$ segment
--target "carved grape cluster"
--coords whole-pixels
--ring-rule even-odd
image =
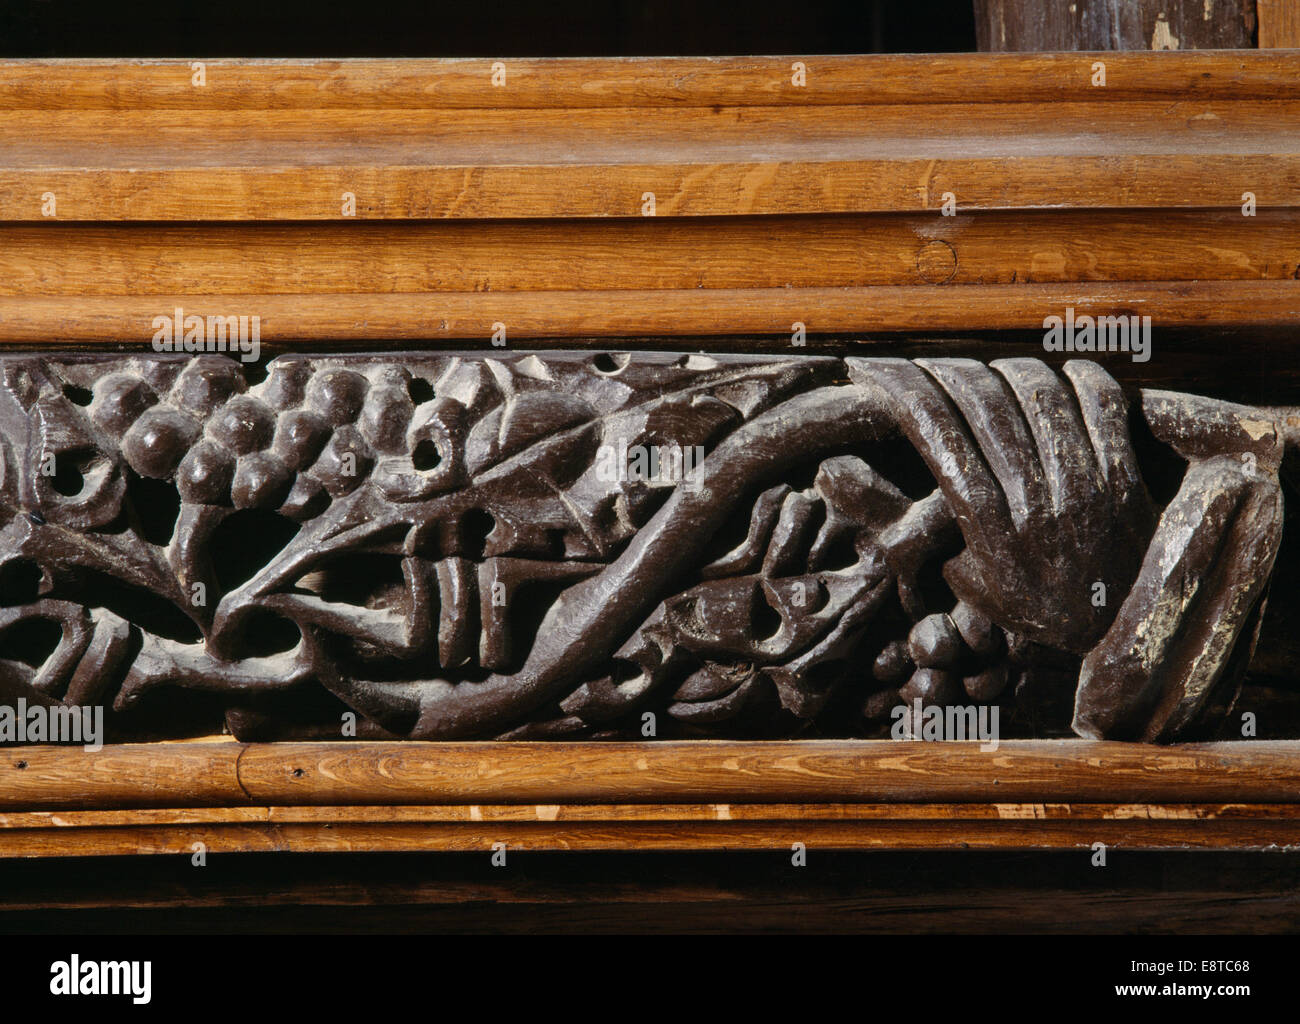
[[[1005,634],[988,617],[960,600],[950,613],[930,613],[912,625],[905,638],[890,640],[879,652],[870,670],[878,689],[864,700],[863,715],[870,721],[887,720],[896,706],[912,707],[918,698],[924,707],[966,704],[987,704],[996,702],[1006,689],[1011,673]]]
[[[406,451],[408,429],[415,406],[410,394],[410,373],[402,366],[384,365],[369,376],[341,366],[318,368],[309,360],[277,360],[267,380],[250,390],[239,366],[229,360],[200,358],[189,362],[173,380],[151,380],[128,370],[107,375],[96,382],[91,413],[96,423],[118,440],[125,461],[140,476],[158,479],[174,478],[181,500],[187,504],[275,510],[300,521],[319,514],[334,499],[349,494],[364,482],[381,456]]]

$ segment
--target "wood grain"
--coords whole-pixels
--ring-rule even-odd
[[[88,754],[79,748],[40,746],[6,749],[0,765],[0,809],[16,811],[153,807],[643,803],[1034,803],[1295,802],[1300,798],[1300,742],[1262,741],[1161,747],[1076,740],[1004,742],[996,752],[982,752],[976,744],[935,744],[883,741],[691,741],[640,743],[286,743],[243,745],[229,739],[198,743],[125,744]]]
[[[1088,55],[983,55],[808,58],[809,85],[788,85],[791,58],[509,61],[506,87],[491,86],[491,61],[208,61],[202,87],[194,87],[187,61],[0,61],[0,343],[141,343],[153,337],[152,318],[172,310],[259,315],[265,343],[486,339],[503,322],[509,339],[789,335],[798,321],[810,333],[1040,329],[1044,317],[1072,304],[1079,312],[1152,315],[1155,327],[1286,327],[1296,323],[1300,180],[1300,55],[1284,53],[1106,54],[1107,85],[1094,88]],[[939,216],[946,194],[956,196],[957,217]],[[356,195],[356,217],[343,216],[342,193]],[[646,192],[655,193],[655,217],[643,216]],[[1249,192],[1257,215],[1240,215]]]
[[[208,853],[287,852],[488,852],[498,843],[518,852],[619,850],[658,851],[791,849],[796,842],[814,850],[914,849],[1091,849],[1096,842],[1117,849],[1300,849],[1300,809],[1297,805],[1223,804],[1130,805],[1050,804],[822,804],[593,805],[378,807],[258,807],[205,810],[145,810],[0,814],[0,857],[165,854],[189,854],[201,843]]]
[[[797,320],[810,332],[1040,328],[1044,316],[1072,305],[1080,312],[1146,313],[1157,327],[1293,324],[1300,301],[1300,256],[1295,249],[1300,211],[1262,209],[1251,219],[1234,212],[1048,211],[976,214],[609,220],[203,225],[0,225],[0,341],[149,342],[153,318],[182,306],[187,312],[259,315],[263,341],[488,338],[497,322],[506,323],[509,339],[585,336],[789,333]]]
[[[1253,219],[1236,212],[1184,211],[1035,211],[916,215],[619,219],[607,220],[280,224],[0,224],[0,297],[361,294],[672,289],[838,288],[880,285],[983,285],[1118,281],[1149,282],[1247,280],[1294,281],[1300,272],[1300,209],[1263,209]]]
[[[119,805],[124,785],[136,791],[127,804],[162,806],[179,802],[198,806],[242,803],[249,799],[238,783],[237,765],[239,750],[235,744],[220,742],[164,743],[119,748],[107,747],[99,754],[55,746],[7,747],[0,756],[0,807],[91,807]]]
[[[951,192],[963,209],[1104,208],[1238,208],[1248,190],[1266,207],[1300,202],[1300,64],[1292,54],[1110,56],[1105,86],[1094,87],[1087,56],[966,55],[943,58],[828,58],[817,88],[789,84],[792,59],[524,62],[517,86],[492,87],[490,65],[482,62],[213,62],[206,86],[192,87],[184,62],[0,62],[0,219],[12,221],[321,221],[643,216],[651,193],[657,218],[935,210]],[[355,195],[355,213],[344,211],[343,194]]]
[[[1258,44],[1261,49],[1276,48],[1300,48],[1300,3],[1295,0],[1256,0],[1258,19]]]
[[[529,164],[521,154],[501,154],[499,164],[403,165],[412,154],[391,150],[376,155],[375,162],[303,167],[245,166],[237,153],[228,165],[165,169],[105,168],[85,159],[41,169],[0,165],[0,218],[12,221],[43,221],[44,195],[55,195],[59,217],[68,220],[191,221],[340,220],[344,194],[356,196],[356,219],[382,220],[640,216],[647,193],[655,195],[657,216],[715,216],[876,212],[938,210],[944,193],[952,193],[967,210],[1072,207],[1240,208],[1244,193],[1263,194],[1266,205],[1300,206],[1300,152],[1290,151],[1298,136],[1287,132],[1273,151],[1254,153],[1167,153],[1168,141],[1155,139],[1137,151],[1116,152],[1103,144],[1095,154],[991,157],[929,156],[850,160],[787,159],[785,153],[763,153],[752,161],[715,159],[615,164],[580,162],[563,165]]]
[[[206,59],[206,86],[194,87],[191,60],[0,60],[0,109],[341,109],[376,107],[410,109],[651,107],[858,104],[992,103],[1087,98],[1109,101],[1148,97],[1211,99],[1295,98],[1300,55],[1248,52],[1224,53],[1165,53],[1154,63],[1147,54],[1105,53],[1108,72],[1104,96],[1091,85],[1092,61],[1089,54],[897,54],[862,56],[566,58],[506,60],[505,86],[493,87],[493,59],[336,60]],[[803,60],[808,70],[805,87],[793,86],[791,64]]]
[[[507,339],[719,334],[790,334],[796,320],[810,332],[1017,329],[1042,331],[1044,317],[1072,307],[1080,314],[1147,315],[1159,326],[1281,326],[1300,322],[1300,287],[1294,281],[1202,282],[944,286],[775,289],[727,289],[335,295],[173,295],[142,297],[0,297],[4,340],[21,342],[74,341],[134,344],[147,352],[154,333],[153,318],[182,307],[187,315],[258,315],[262,341],[330,342],[379,337],[396,340],[478,339],[487,344],[497,322],[507,325]]]

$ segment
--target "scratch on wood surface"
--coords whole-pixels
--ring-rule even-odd
[[[1129,805],[1118,805],[1108,811],[1106,817],[1117,819],[1179,820],[1188,819],[1196,819],[1214,815],[1204,815],[1199,808],[1164,806],[1145,804],[1131,804]]]
[[[999,818],[1004,819],[1045,819],[1047,810],[1043,804],[1030,804],[996,804],[995,808]]]
[[[917,190],[921,196],[923,207],[928,208],[930,205],[930,184],[933,173],[938,162],[937,158],[931,160],[928,164],[922,178],[917,187]]]

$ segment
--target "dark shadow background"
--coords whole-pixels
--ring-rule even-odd
[[[729,55],[968,51],[976,49],[972,0],[553,0],[526,2],[515,0],[235,0],[224,2],[174,0],[0,0],[0,57],[361,57],[459,57]]]
[[[194,937],[283,934],[691,934],[1022,935],[1270,935],[1294,933],[1300,921],[1300,859],[1294,853],[1142,852],[1113,848],[1104,866],[1094,866],[1091,849],[1035,852],[833,852],[810,848],[805,868],[793,867],[788,846],[765,852],[663,853],[554,853],[511,851],[504,866],[492,867],[489,853],[387,854],[211,854],[201,868],[187,855],[0,860],[0,936],[179,934]],[[981,973],[978,999],[1004,1003],[1040,983],[1073,999],[1085,981],[1136,981],[1111,968],[1097,973],[1107,958],[1170,959],[1191,954],[1191,944],[1147,940],[1139,943],[1094,942],[1074,945],[1073,956],[1016,943],[853,947],[858,972],[870,980],[866,999],[900,987],[913,1005],[941,970],[946,984],[959,969]],[[729,996],[764,977],[734,951],[715,946],[678,957],[677,975],[719,975]],[[281,979],[299,981],[302,955],[294,945],[226,946],[219,963],[228,970],[281,972]],[[398,958],[359,972],[375,951],[346,942],[332,949],[342,971],[400,992],[415,980]],[[785,947],[779,974],[786,982],[806,976],[809,993],[828,964],[809,952]],[[1257,954],[1237,939],[1202,946],[1208,957],[1237,959]],[[663,974],[654,962],[638,959],[619,968],[629,980]],[[425,958],[431,985],[440,981],[438,958],[418,944],[405,955]],[[18,948],[6,948],[6,979],[20,981]],[[599,971],[592,962],[572,985],[578,998]],[[1258,962],[1249,976],[1216,980],[1264,982]],[[181,953],[203,964],[194,947],[182,942]],[[1273,988],[1295,989],[1280,971]],[[501,969],[524,966],[506,953]],[[403,951],[380,945],[379,960]],[[88,956],[89,943],[62,948]],[[137,955],[112,946],[114,958]],[[531,960],[533,947],[515,957]],[[217,981],[215,963],[204,971]]]

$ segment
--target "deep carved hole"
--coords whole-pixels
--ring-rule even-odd
[[[810,509],[810,514],[807,522],[799,533],[798,549],[800,553],[795,559],[793,567],[787,567],[785,572],[797,575],[808,565],[806,553],[810,551],[817,538],[824,527],[827,519],[827,511],[824,503],[819,502]]]
[[[616,374],[622,371],[630,363],[630,356],[625,353],[600,353],[592,358],[592,366],[600,373],[610,375]]]
[[[471,509],[462,520],[461,525],[462,557],[481,560],[484,556],[488,536],[495,527],[495,520],[491,514],[481,509]]]
[[[911,500],[916,501],[926,497],[936,489],[937,481],[916,449],[906,443],[888,441],[857,448],[853,453],[858,456]]]
[[[248,387],[252,388],[263,383],[269,375],[268,362],[263,359],[255,362],[243,363],[241,367],[243,376]]]
[[[814,664],[803,672],[804,684],[811,692],[823,693],[832,688],[845,673],[845,666],[841,663],[833,661]]]
[[[417,443],[412,453],[412,461],[415,468],[421,471],[429,471],[437,467],[441,460],[441,455],[435,442],[429,439],[424,439]]]
[[[171,686],[161,686],[144,692],[137,703],[128,711],[111,715],[108,722],[114,742],[123,742],[207,736],[222,732],[230,696],[226,694],[210,693],[195,689]]]
[[[85,454],[81,452],[69,452],[54,459],[55,472],[51,480],[51,485],[55,492],[62,496],[72,498],[80,494],[85,486],[85,477],[81,467]]]
[[[39,566],[34,562],[24,559],[14,559],[0,565],[0,606],[16,606],[28,604],[37,600],[39,596],[39,587],[43,577]]]
[[[267,657],[291,651],[299,644],[301,637],[299,627],[291,620],[264,609],[256,609],[243,621],[238,640],[235,645],[235,656],[240,658]]]
[[[841,532],[822,550],[820,568],[825,571],[837,571],[849,569],[858,563],[859,557],[854,541],[853,531],[846,529]]]
[[[751,525],[753,514],[760,492],[754,492],[737,504],[737,512],[727,517],[711,539],[705,555],[700,560],[701,567],[719,559],[741,546],[747,539]]]
[[[812,490],[823,461],[832,454],[841,454],[837,452],[829,452],[813,459],[809,459],[789,468],[781,477],[781,482],[788,484],[793,492]]]
[[[779,631],[782,625],[782,620],[778,612],[770,605],[764,592],[760,587],[754,601],[753,632],[755,638],[760,641],[767,641],[773,638]]]
[[[299,590],[315,593],[324,601],[358,607],[387,608],[405,604],[406,589],[401,556],[367,552],[341,554],[305,576],[298,584]]]
[[[669,499],[673,492],[673,488],[667,487],[645,487],[627,492],[627,499],[628,507],[632,520],[639,525],[643,525],[649,521]]]
[[[566,548],[566,532],[563,528],[547,529],[544,550],[540,553],[542,557],[547,557],[559,560],[564,559]],[[608,512],[612,510],[607,507],[601,511]],[[599,522],[600,517],[596,517]]]
[[[947,611],[956,606],[956,599],[942,574],[943,564],[949,556],[959,553],[954,549],[941,557],[927,561],[918,573],[916,581],[919,598],[927,611]]]
[[[510,663],[505,671],[514,672],[521,667],[536,639],[541,625],[549,611],[563,592],[574,584],[575,580],[536,580],[524,583],[518,586],[511,598],[508,614],[511,643]]]
[[[93,394],[90,389],[69,383],[65,383],[62,389],[65,396],[69,401],[76,405],[83,407],[89,406],[93,400]]]
[[[1179,491],[1188,464],[1177,452],[1154,435],[1143,416],[1131,416],[1130,421],[1131,436],[1135,454],[1149,494],[1158,507],[1166,506]]]
[[[1286,656],[1270,656],[1272,651],[1285,652],[1292,648],[1295,622],[1300,613],[1300,595],[1295,588],[1273,585],[1268,596],[1257,649],[1261,656],[1253,659],[1250,668],[1252,676],[1275,679],[1287,686],[1294,675],[1290,659]],[[1300,486],[1295,474],[1300,457],[1296,457],[1293,462],[1284,462],[1281,476],[1285,525],[1273,572],[1274,580],[1294,580],[1300,577]],[[1300,701],[1293,710],[1296,717],[1293,734],[1300,733]],[[1284,733],[1277,733],[1277,738],[1283,738]]]
[[[131,471],[127,478],[128,494],[137,517],[139,534],[150,543],[160,546],[168,545],[173,537],[181,505],[180,495],[175,485],[169,481],[141,477]]]
[[[408,385],[408,393],[413,403],[418,406],[432,400],[435,394],[432,384],[428,380],[413,376]]]
[[[0,660],[18,661],[33,668],[40,668],[57,647],[62,637],[62,626],[58,621],[46,618],[29,618],[8,626],[0,635]]]
[[[185,612],[170,601],[148,589],[106,575],[96,570],[83,570],[76,578],[76,583],[68,586],[68,598],[89,608],[106,608],[151,634],[185,643],[197,643],[202,637],[200,629]]]
[[[236,512],[229,516],[214,530],[209,547],[217,581],[222,593],[228,593],[242,585],[271,563],[298,532],[299,526],[280,514],[260,509],[247,509]]]

